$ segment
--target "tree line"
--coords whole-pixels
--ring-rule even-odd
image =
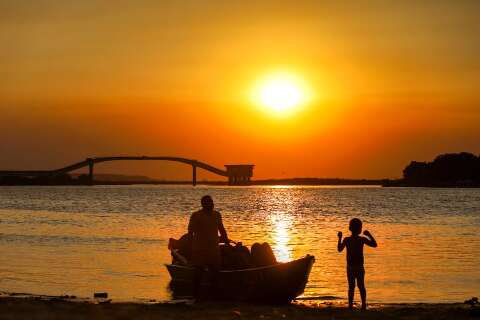
[[[480,187],[480,157],[468,152],[462,152],[460,153],[451,153],[438,155],[432,162],[424,162],[412,161],[403,171],[403,183],[408,186],[433,187],[449,187],[451,186]]]

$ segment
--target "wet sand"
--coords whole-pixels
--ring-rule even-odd
[[[371,304],[368,311],[352,310],[347,309],[344,303],[336,302],[327,302],[309,305],[295,303],[285,306],[272,306],[232,303],[217,303],[209,302],[193,304],[166,302],[160,303],[152,302],[108,302],[108,300],[82,299],[74,297],[56,297],[8,294],[0,296],[0,319],[143,319],[186,319],[190,320],[225,319],[375,319],[455,319],[455,320],[480,318],[480,308],[474,309],[462,303],[454,304]]]

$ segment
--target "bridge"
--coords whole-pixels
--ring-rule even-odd
[[[225,165],[225,170],[214,167],[201,161],[178,157],[127,156],[112,156],[108,157],[100,157],[88,158],[80,162],[58,169],[53,170],[21,171],[0,171],[0,176],[39,177],[53,177],[86,167],[88,167],[88,184],[94,184],[94,165],[98,163],[114,161],[136,160],[147,161],[170,161],[183,163],[192,166],[192,183],[195,187],[197,183],[197,167],[221,176],[227,177],[229,185],[248,185],[250,182],[253,175],[253,169],[254,165],[248,164]]]

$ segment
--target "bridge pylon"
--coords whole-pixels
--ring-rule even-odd
[[[192,185],[195,186],[197,185],[197,166],[194,164],[192,164]]]
[[[94,183],[94,160],[91,158],[87,158],[86,160],[88,164],[89,173],[88,176],[88,183],[89,185],[93,185]]]

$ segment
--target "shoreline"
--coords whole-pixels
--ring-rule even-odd
[[[83,298],[72,296],[54,296],[0,292],[0,319],[137,319],[189,319],[193,320],[222,319],[364,319],[449,319],[459,320],[480,317],[480,308],[467,305],[463,303],[370,303],[367,311],[353,310],[347,309],[345,301],[326,301],[315,303],[305,303],[301,300],[288,305],[279,306],[250,304],[231,302],[205,302],[194,304],[189,303],[185,300],[157,301],[156,300],[132,302],[112,301],[108,299]]]
[[[279,180],[254,180],[249,183],[233,185],[236,186],[276,186],[280,185],[293,186],[377,186],[379,187],[384,186],[383,181],[376,180],[372,181],[366,180],[334,179],[317,179],[320,181],[311,181]],[[87,184],[74,182],[70,183],[0,183],[0,186],[81,186],[104,185],[183,185],[192,186],[192,181],[167,181],[151,180],[145,181],[141,180],[137,181],[133,180],[129,181],[111,181],[95,180],[92,184]],[[195,185],[214,186],[231,186],[228,182],[220,181],[197,181]]]
[[[445,189],[454,188],[479,189],[480,185],[476,184],[429,184],[421,185],[407,184],[400,181],[384,179],[379,181],[375,180],[367,180],[365,179],[359,180],[339,179],[335,181],[331,181],[331,179],[317,179],[321,181],[304,181],[274,180],[254,180],[247,184],[237,184],[232,186],[235,187],[269,187],[273,186],[304,187],[367,187],[390,188],[424,188]],[[28,187],[37,186],[41,187],[44,186],[129,186],[142,185],[165,186],[192,186],[192,181],[148,181],[95,181],[91,184],[77,183],[0,183],[0,186],[10,187],[11,186],[24,186]],[[198,181],[194,186],[233,187],[227,182],[218,181]]]

